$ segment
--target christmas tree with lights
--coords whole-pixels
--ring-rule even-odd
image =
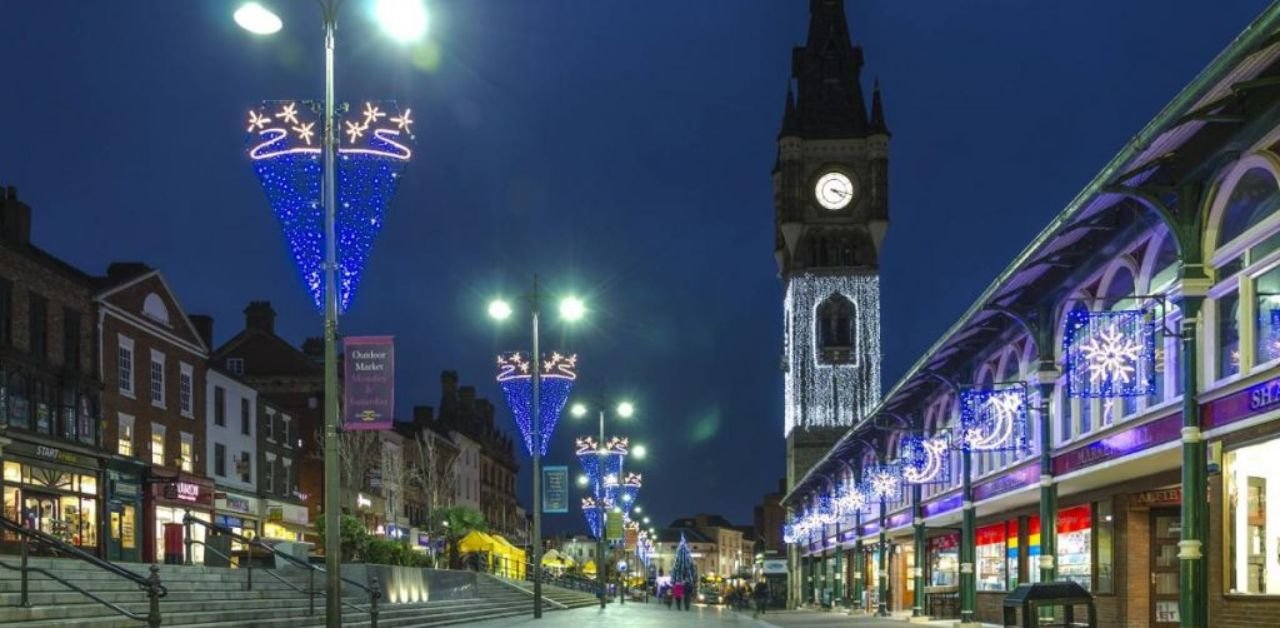
[[[674,563],[671,571],[671,575],[674,581],[695,582],[697,576],[695,567],[693,563],[691,554],[683,534],[682,533],[679,545],[676,550]]]

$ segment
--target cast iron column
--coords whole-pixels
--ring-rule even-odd
[[[1179,361],[1182,380],[1183,393],[1181,537],[1178,556],[1180,560],[1179,605],[1180,625],[1184,628],[1199,628],[1207,625],[1207,593],[1205,582],[1207,576],[1202,551],[1204,544],[1204,525],[1207,520],[1207,504],[1206,453],[1200,426],[1200,410],[1197,398],[1197,323],[1203,297],[1187,295],[1181,300],[1181,332],[1182,354]],[[1184,284],[1187,275],[1184,268]]]
[[[914,580],[915,595],[913,601],[912,617],[924,617],[925,599],[924,600],[925,590],[923,568],[925,549],[925,531],[922,504],[922,486],[917,484],[912,486],[912,503],[914,556],[911,576]]]
[[[878,597],[877,616],[884,617],[890,616],[887,609],[888,583],[887,524],[886,510],[887,506],[887,497],[881,496],[879,506],[879,534],[878,555],[879,565],[877,571]]]
[[[959,575],[961,614],[961,623],[970,623],[975,621],[976,594],[975,564],[976,524],[976,514],[974,509],[972,487],[972,453],[966,445],[962,450],[963,484],[963,493],[962,500],[963,512],[962,535],[960,549],[960,571]]]
[[[334,95],[334,65],[336,18],[337,7],[331,0],[321,4],[324,15],[325,76],[323,159],[323,196],[325,236],[324,371],[324,517],[326,532],[324,540],[327,572],[326,593],[326,627],[339,628],[342,622],[340,564],[340,516],[342,509],[340,494],[339,438],[337,352],[338,303],[337,294],[336,207],[336,130]]]

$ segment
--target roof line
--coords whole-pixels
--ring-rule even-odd
[[[1076,214],[1098,195],[1106,184],[1163,133],[1171,129],[1170,122],[1176,122],[1183,112],[1214,87],[1216,83],[1245,57],[1254,53],[1258,43],[1265,40],[1273,33],[1280,18],[1280,3],[1272,3],[1256,18],[1185,87],[1132,139],[1123,148],[1013,261],[983,292],[961,317],[925,352],[899,381],[883,396],[880,404],[847,431],[837,444],[842,443],[862,428],[884,408],[906,383],[913,379],[932,355],[943,347],[950,338],[970,323],[975,315],[983,311],[996,290],[1013,276],[1027,260]],[[833,446],[782,499],[783,504],[788,503],[800,487],[807,485],[818,467],[825,465],[829,461]]]

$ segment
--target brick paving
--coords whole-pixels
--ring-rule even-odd
[[[900,617],[880,618],[865,616],[851,616],[844,613],[816,611],[774,611],[753,620],[751,614],[733,611],[723,607],[695,605],[690,611],[677,611],[651,602],[647,603],[610,604],[604,612],[597,608],[588,608],[563,611],[547,611],[541,620],[534,621],[531,617],[508,618],[468,624],[472,628],[716,628],[723,627],[746,628],[903,628],[910,626],[953,626],[955,620],[941,620],[924,624],[910,624]]]

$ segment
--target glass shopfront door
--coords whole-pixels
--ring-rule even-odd
[[[1180,622],[1179,607],[1179,573],[1178,544],[1181,534],[1181,522],[1179,509],[1152,509],[1150,514],[1152,535],[1151,568],[1151,588],[1152,618],[1151,625],[1156,628],[1178,626]]]

